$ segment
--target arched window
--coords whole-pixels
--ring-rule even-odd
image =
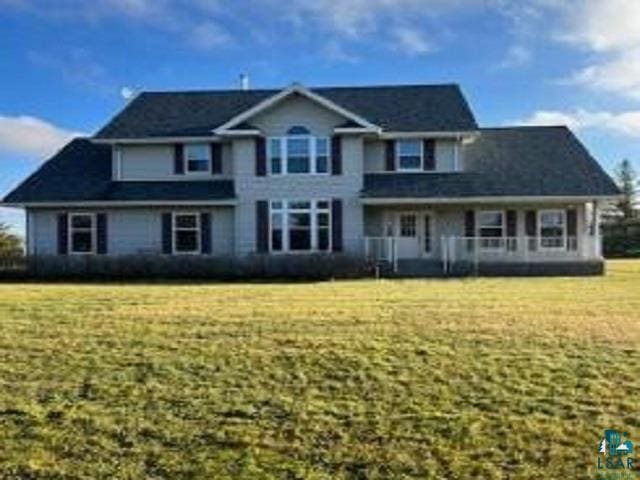
[[[271,175],[296,174],[329,174],[329,137],[314,137],[306,126],[294,125],[288,129],[285,136],[269,138],[268,155]]]
[[[292,126],[287,132],[288,135],[310,135],[311,132],[306,127],[297,125],[298,126]]]

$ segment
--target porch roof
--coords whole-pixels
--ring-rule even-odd
[[[462,151],[464,171],[452,173],[378,173],[365,175],[361,197],[366,198],[422,198],[427,199],[436,198],[521,197],[612,197],[620,194],[616,185],[567,127],[514,127],[516,128],[482,129],[476,140],[464,145]]]

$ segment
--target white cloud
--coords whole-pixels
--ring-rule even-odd
[[[356,56],[348,52],[340,42],[336,39],[332,39],[323,46],[322,51],[323,55],[329,60],[342,62],[349,63],[357,63],[361,60]]]
[[[574,130],[581,130],[592,129],[603,130],[630,137],[640,138],[640,111],[630,111],[619,113],[613,113],[605,111],[589,111],[582,109],[577,109],[573,111],[541,110],[535,112],[528,118],[517,123],[523,125],[565,125]]]
[[[225,46],[232,44],[232,37],[222,28],[214,22],[205,22],[194,26],[190,30],[189,35],[191,44],[203,50],[210,50]]]
[[[424,30],[442,31],[439,21],[444,15],[461,12],[466,7],[484,5],[484,0],[295,0],[283,3],[270,0],[261,0],[300,30],[309,29],[310,25],[318,26],[331,34],[333,39],[347,39],[351,41],[369,41],[373,39],[384,42],[391,42],[391,46],[410,55],[421,55],[433,50],[432,42],[425,39]]]
[[[530,49],[522,45],[512,45],[508,50],[504,59],[500,65],[500,67],[505,68],[516,68],[524,66],[530,63],[532,59],[532,53]]]
[[[616,52],[640,46],[640,2],[633,0],[585,0],[578,5],[574,5],[570,8],[563,8],[568,18],[567,24],[569,28],[567,32],[559,34],[559,38],[582,47],[601,52]]]
[[[578,84],[597,90],[613,93],[640,100],[640,0],[585,0],[578,5],[567,2],[561,6],[555,6],[556,11],[560,12],[564,20],[563,31],[555,36],[560,40],[581,49],[592,52],[595,56],[588,65],[570,75],[566,82]]]
[[[0,116],[0,149],[24,155],[34,156],[42,159],[58,150],[73,137],[84,135],[79,132],[75,132],[58,127],[44,120],[30,116]]]
[[[83,48],[68,48],[54,52],[53,50],[45,51],[31,51],[27,53],[27,60],[37,67],[55,72],[68,82],[93,90],[106,95],[114,93],[116,88],[108,78],[107,70],[99,63],[94,59],[89,51]]]
[[[425,38],[423,33],[415,29],[404,27],[400,27],[392,30],[392,36],[395,40],[399,50],[407,53],[410,55],[423,55],[431,52],[432,48],[428,41]]]
[[[640,100],[640,48],[622,53],[609,60],[605,60],[600,62],[586,67],[572,74],[565,82],[571,84],[579,84],[594,89],[619,94],[623,94],[630,98]]]
[[[184,42],[198,48],[209,50],[219,47],[225,47],[231,44],[231,36],[218,19],[225,13],[217,0],[95,0],[89,2],[85,0],[58,0],[54,9],[45,3],[34,0],[0,0],[0,5],[4,2],[10,7],[19,9],[37,16],[73,22],[83,22],[95,24],[107,19],[114,19],[120,22],[124,20],[147,25],[182,38]]]

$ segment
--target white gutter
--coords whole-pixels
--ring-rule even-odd
[[[0,207],[17,208],[66,208],[99,207],[151,207],[160,206],[164,207],[179,206],[237,206],[238,200],[233,200],[172,201],[171,200],[161,201],[86,201],[64,202],[35,202],[13,203],[4,203],[0,202]]]
[[[369,133],[376,134],[380,135],[381,131],[379,128],[371,128],[349,127],[336,127],[333,131],[337,134],[363,134]]]
[[[448,138],[452,139],[471,138],[477,137],[480,133],[475,131],[445,131],[441,132],[427,131],[415,131],[411,132],[399,131],[384,131],[379,134],[381,139],[415,138]]]
[[[603,196],[593,195],[591,196],[499,196],[448,198],[366,198],[360,198],[362,204],[369,205],[396,205],[419,204],[458,204],[481,203],[552,203],[590,202],[596,200],[617,200],[620,196]]]
[[[136,138],[117,138],[111,139],[89,138],[90,141],[95,144],[105,144],[109,145],[122,144],[154,144],[177,143],[200,142],[218,142],[222,139],[218,136],[212,136],[202,136],[180,137],[158,137]]]

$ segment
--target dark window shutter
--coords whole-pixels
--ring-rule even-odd
[[[200,215],[201,239],[201,253],[204,255],[209,255],[212,253],[211,222],[211,214],[207,212],[202,212]]]
[[[537,220],[536,211],[526,211],[526,226],[525,224],[526,231],[526,236],[533,237],[537,236]]]
[[[506,233],[507,237],[517,237],[517,212],[514,210],[508,210],[506,213]]]
[[[162,213],[162,254],[172,254],[173,250],[172,219],[172,213]]]
[[[529,237],[529,249],[533,251],[537,250],[537,212],[532,210],[526,212],[525,225],[525,232],[527,237]]]
[[[211,143],[210,147],[211,153],[211,173],[214,175],[222,174],[223,169],[222,162],[222,144],[218,143]]]
[[[341,136],[336,136],[331,137],[331,171],[332,175],[342,175],[342,140]]]
[[[66,213],[58,214],[57,221],[57,250],[59,255],[66,255],[68,252],[68,216]]]
[[[436,169],[435,146],[435,139],[425,139],[423,142],[423,171],[432,171]]]
[[[517,251],[517,224],[518,218],[517,211],[513,210],[507,210],[506,215],[506,235],[508,238],[506,241],[507,250],[511,251]]]
[[[385,171],[395,171],[395,140],[387,140],[385,143]]]
[[[465,213],[465,237],[476,237],[475,230],[475,210],[467,210]]]
[[[185,174],[184,155],[184,144],[174,144],[174,174]]]
[[[333,252],[342,252],[344,247],[343,244],[343,209],[342,200],[338,199],[332,199],[331,212],[332,234],[332,248]]]
[[[567,209],[566,213],[567,231],[567,236],[570,237],[568,241],[568,250],[577,250],[577,213],[576,209]]]
[[[256,164],[255,168],[256,172],[256,176],[266,176],[267,172],[266,146],[266,141],[264,137],[257,137],[255,143],[255,158]]]
[[[258,253],[267,253],[269,250],[269,208],[268,201],[264,200],[260,200],[256,202],[256,249]]]
[[[98,213],[96,216],[96,223],[97,243],[96,247],[97,254],[103,255],[107,254],[107,248],[108,250],[107,241],[108,230],[107,223],[107,213]]]

